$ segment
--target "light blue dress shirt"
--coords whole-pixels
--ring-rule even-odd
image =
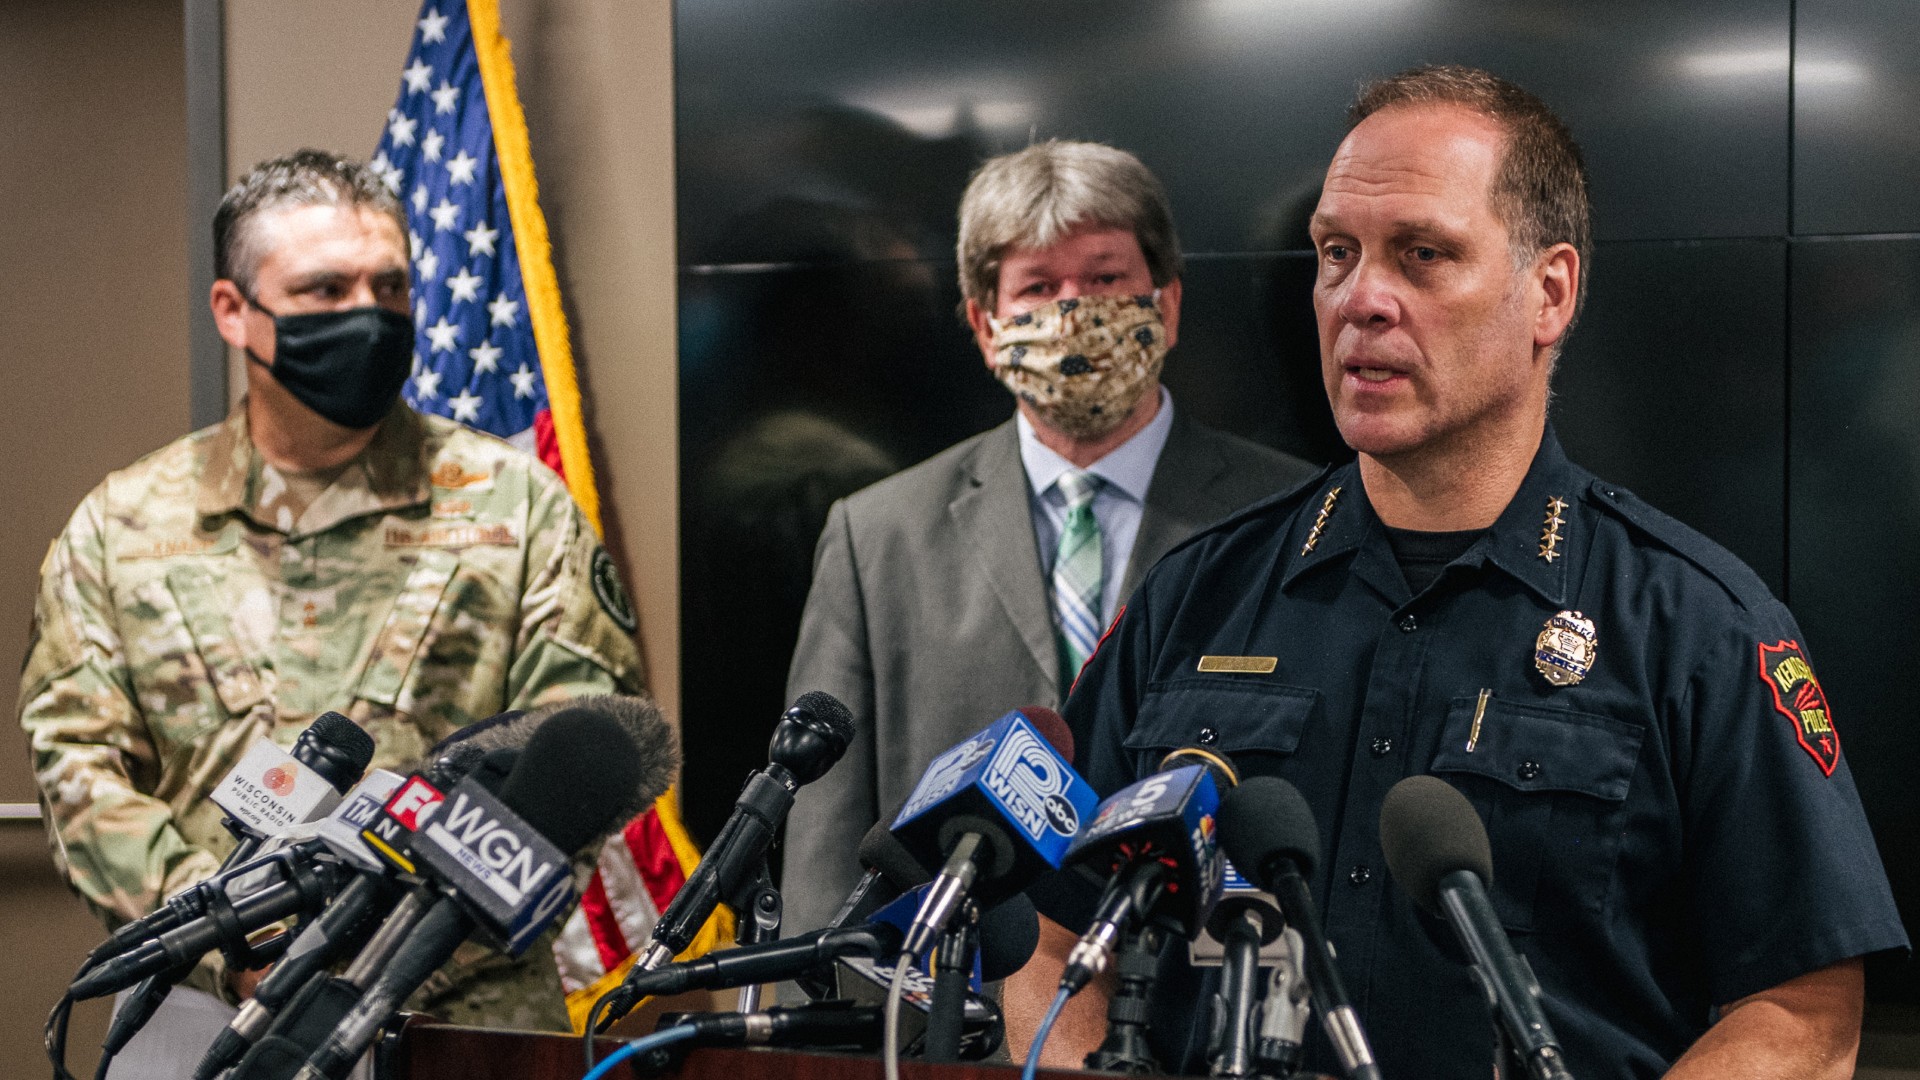
[[[1144,502],[1159,458],[1169,436],[1173,418],[1173,404],[1169,392],[1162,385],[1157,413],[1145,428],[1084,470],[1104,480],[1091,505],[1102,535],[1102,606],[1095,619],[1104,628],[1112,619],[1122,598],[1120,588],[1144,513]],[[1066,514],[1066,500],[1056,483],[1061,474],[1076,467],[1040,441],[1024,412],[1016,415],[1020,455],[1030,487],[1029,503],[1043,580],[1049,580]]]

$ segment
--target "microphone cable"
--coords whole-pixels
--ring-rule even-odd
[[[693,1038],[698,1030],[693,1024],[682,1024],[641,1038],[625,1045],[610,1055],[598,1065],[591,1068],[582,1080],[601,1080],[616,1066],[629,1058]]]
[[[899,1016],[908,971],[913,962],[907,954],[902,953],[897,958],[885,1005],[884,1022],[883,1059],[886,1080],[899,1080]]]
[[[75,1001],[70,992],[62,997],[50,1014],[45,1029],[45,1045],[53,1070],[53,1080],[76,1080],[65,1065],[69,1015]]]
[[[1035,1080],[1036,1075],[1043,1047],[1054,1025],[1073,993],[1069,988],[1061,987],[1037,1028],[1022,1070],[1022,1080]]]

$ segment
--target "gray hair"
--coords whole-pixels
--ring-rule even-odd
[[[253,224],[262,212],[296,206],[323,205],[363,208],[388,215],[396,222],[403,236],[407,233],[406,215],[397,197],[372,169],[330,152],[304,148],[290,155],[259,163],[228,190],[223,197],[213,220],[216,277],[234,281],[244,295],[252,297],[259,263],[265,255]]]
[[[1131,230],[1138,241],[1156,286],[1165,286],[1181,274],[1182,258],[1168,200],[1159,182],[1135,156],[1117,148],[1090,142],[1052,140],[988,160],[974,175],[960,203],[957,254],[962,295],[990,310],[994,309],[1001,261],[1011,248],[1048,248],[1076,229],[1092,226]]]

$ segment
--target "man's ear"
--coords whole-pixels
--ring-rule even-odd
[[[1574,316],[1583,266],[1578,252],[1571,244],[1559,243],[1540,256],[1536,271],[1541,303],[1536,320],[1534,343],[1537,348],[1551,348],[1563,338]]]
[[[1158,303],[1167,339],[1167,346],[1170,350],[1177,342],[1183,291],[1181,278],[1176,277],[1167,284],[1161,287]]]
[[[249,344],[245,315],[248,304],[240,289],[232,280],[222,278],[215,281],[210,292],[210,305],[217,330],[222,338],[230,347],[245,351]],[[255,348],[254,352],[266,358],[272,351]]]
[[[980,350],[986,367],[991,371],[993,366],[992,331],[989,325],[989,313],[977,300],[970,298],[965,301],[965,312],[966,320],[974,335],[976,343]]]

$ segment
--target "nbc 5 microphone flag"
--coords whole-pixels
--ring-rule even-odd
[[[598,530],[600,515],[569,339],[544,216],[540,210],[527,129],[495,0],[426,0],[416,21],[396,101],[370,166],[406,205],[416,348],[403,396],[409,405],[505,438],[535,455],[563,476],[576,502]],[[675,793],[670,791],[605,844],[596,874],[554,946],[577,1030],[598,994],[616,984],[700,855],[677,818]],[[724,909],[698,935],[687,953],[697,956],[731,934]]]

